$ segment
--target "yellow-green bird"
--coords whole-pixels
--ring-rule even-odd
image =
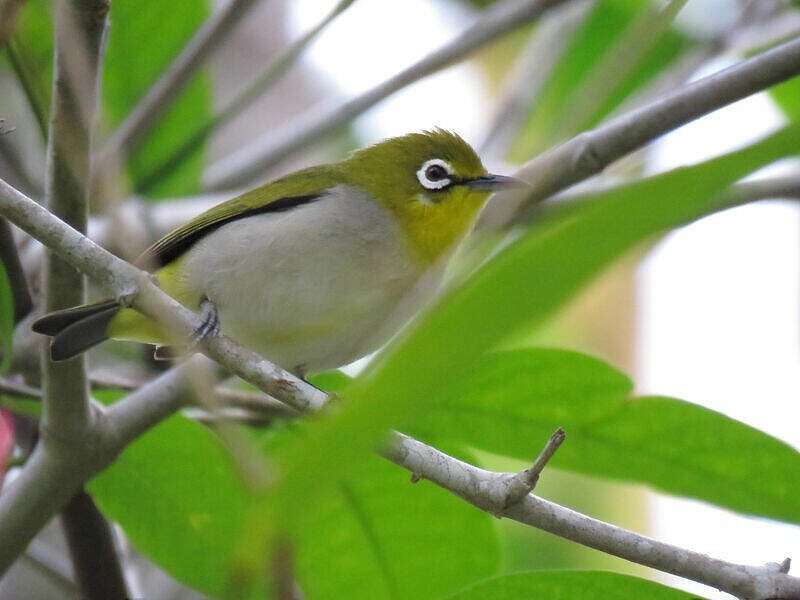
[[[521,185],[513,178],[488,174],[474,150],[459,136],[439,129],[390,139],[356,152],[342,162],[303,169],[218,205],[166,235],[143,254],[138,263],[154,270],[162,289],[188,307],[202,310],[204,324],[196,333],[197,339],[222,331],[277,364],[301,376],[341,366],[372,352],[385,343],[436,290],[442,278],[447,256],[470,229],[491,191]],[[109,338],[157,344],[167,343],[155,322],[111,299],[47,314],[34,323],[33,330],[52,337],[52,360],[65,360]]]

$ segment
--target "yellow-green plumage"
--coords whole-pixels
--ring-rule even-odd
[[[139,263],[154,270],[164,291],[194,310],[205,297],[218,309],[222,330],[284,367],[304,372],[340,366],[372,350],[384,342],[435,289],[441,277],[443,258],[467,232],[499,177],[488,175],[474,151],[459,136],[440,130],[391,139],[354,153],[348,160],[296,172],[216,206],[165,236],[144,253]],[[85,308],[74,324],[68,312],[39,321],[39,331],[55,336],[53,354],[63,358],[106,337],[164,344],[157,325],[131,309],[120,309],[113,317],[106,306],[103,319],[95,319],[95,329],[105,320],[104,331],[81,331]],[[81,341],[71,340],[66,334],[85,336]]]

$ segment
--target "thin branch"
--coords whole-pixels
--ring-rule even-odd
[[[594,5],[593,1],[571,3],[552,11],[542,18],[526,47],[521,52],[509,76],[505,91],[483,141],[478,147],[480,155],[500,159],[504,158],[523,125],[529,110],[560,59],[576,31]]]
[[[200,316],[179,303],[165,293],[152,281],[151,276],[110,253],[64,223],[22,193],[0,180],[0,213],[48,247],[61,254],[73,266],[91,277],[126,305],[130,305],[165,326],[168,331],[185,341],[201,323]],[[325,394],[297,377],[265,360],[256,353],[223,336],[209,336],[198,348],[224,367],[274,397],[299,410],[316,410],[325,403]]]
[[[717,109],[800,74],[800,36],[758,55],[681,88],[668,96],[619,117],[590,131],[584,132],[526,163],[515,175],[530,183],[530,188],[523,193],[500,193],[482,214],[478,225],[478,229],[497,229],[514,219],[514,215],[522,206],[536,203],[574,184],[600,172],[611,163],[666,133]]]
[[[313,108],[274,132],[255,140],[238,151],[210,165],[204,177],[204,187],[209,190],[217,190],[232,187],[246,183],[272,166],[325,135],[336,130],[395,92],[464,58],[477,49],[495,40],[513,30],[535,21],[547,10],[560,4],[566,0],[503,0],[482,11],[476,23],[447,44],[368,91],[339,105],[326,105]]]
[[[82,596],[87,600],[127,600],[130,596],[119,560],[112,529],[90,496],[83,490],[74,495],[61,512],[61,520],[66,540],[72,557],[74,573],[82,591]]]
[[[203,124],[165,160],[149,173],[143,176],[136,189],[137,193],[144,194],[166,178],[196,152],[210,135],[246,109],[273,87],[299,58],[307,48],[329,24],[352,4],[355,0],[341,0],[323,20],[278,55],[251,84],[226,107]]]
[[[192,38],[115,131],[97,155],[96,162],[99,171],[121,164],[125,158],[159,122],[168,107],[175,101],[196,72],[206,60],[227,38],[236,25],[247,13],[257,0],[229,0],[226,4],[212,14],[201,26]]]
[[[662,571],[712,586],[744,600],[793,599],[800,598],[800,579],[786,575],[785,566],[771,564],[760,567],[745,566],[712,558],[706,555],[670,545],[619,527],[594,519],[530,494],[515,503],[507,504],[509,488],[517,475],[487,471],[458,460],[407,436],[395,433],[383,455],[396,464],[460,497],[475,506],[496,516],[506,517],[615,556]]]

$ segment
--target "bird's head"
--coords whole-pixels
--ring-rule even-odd
[[[424,260],[433,262],[467,233],[484,203],[492,192],[503,189],[524,186],[522,182],[510,177],[488,174],[474,150],[459,135],[439,129],[389,139],[354,153],[342,166],[350,180],[369,194],[393,213],[412,246]]]

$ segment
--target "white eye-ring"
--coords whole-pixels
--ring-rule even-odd
[[[416,173],[418,180],[423,187],[430,190],[439,190],[444,188],[451,184],[450,174],[452,176],[452,168],[446,161],[437,158],[426,161]]]

